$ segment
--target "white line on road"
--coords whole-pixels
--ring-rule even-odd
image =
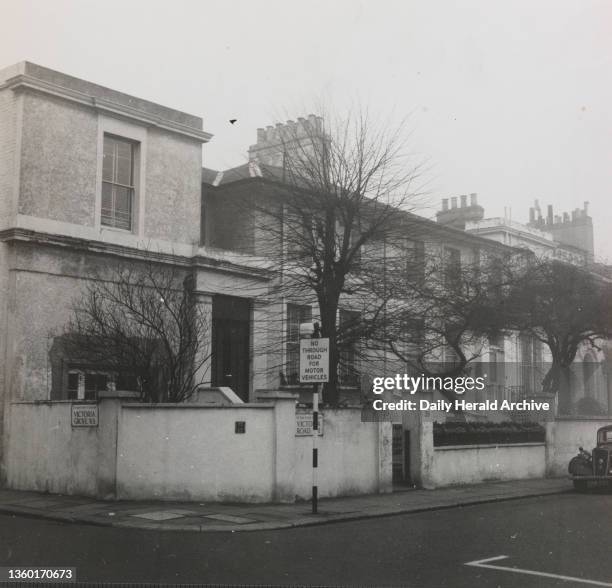
[[[551,578],[559,580],[568,581],[598,586],[612,587],[612,583],[586,579],[582,578],[529,570],[513,567],[509,567],[489,564],[485,562],[497,561],[509,558],[509,556],[502,555],[494,557],[465,563],[464,565],[483,568],[492,569],[496,570]]]

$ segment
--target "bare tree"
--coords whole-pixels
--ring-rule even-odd
[[[507,299],[506,311],[507,321],[517,329],[530,334],[548,347],[553,360],[542,382],[543,392],[553,394],[559,393],[559,404],[569,402],[569,370],[581,345],[585,344],[596,349],[601,349],[601,343],[612,334],[612,283],[588,268],[548,259],[533,259],[530,263],[523,266]]]
[[[356,342],[370,330],[369,324],[383,308],[384,300],[373,301],[367,294],[366,286],[374,272],[379,272],[387,245],[405,240],[410,222],[404,213],[418,204],[416,181],[421,168],[412,162],[406,148],[405,123],[378,128],[366,113],[360,113],[326,126],[322,118],[312,117],[298,124],[285,126],[280,130],[281,154],[280,167],[261,166],[276,183],[276,189],[255,204],[259,239],[257,253],[276,260],[279,273],[276,295],[311,304],[317,309],[313,318],[320,322],[322,336],[330,338],[330,379],[324,389],[324,401],[333,405],[339,401],[339,372],[357,348]],[[352,312],[341,317],[341,308]]]
[[[472,362],[479,359],[489,338],[502,334],[508,325],[505,313],[500,311],[504,304],[505,292],[512,281],[517,260],[512,255],[496,253],[462,263],[447,251],[429,254],[427,262],[418,273],[411,271],[401,271],[401,266],[389,273],[385,281],[372,284],[373,289],[388,299],[384,314],[369,338],[369,346],[374,349],[389,352],[411,371],[427,376],[452,377],[465,376]],[[457,397],[453,391],[441,389],[441,393],[451,401]]]
[[[67,350],[72,360],[78,360],[119,375],[127,375],[135,381],[142,400],[150,402],[181,402],[187,400],[202,382],[204,368],[209,356],[207,340],[210,330],[208,319],[195,302],[191,274],[186,270],[164,263],[154,254],[148,252],[146,261],[119,265],[102,279],[91,280],[81,296],[74,301],[72,317],[66,329]]]

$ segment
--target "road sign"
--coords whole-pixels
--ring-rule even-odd
[[[329,338],[315,338],[311,339],[300,339],[300,383],[321,383],[329,381]]]
[[[99,419],[98,406],[97,404],[73,404],[71,407],[71,427],[97,427]]]
[[[312,436],[313,432],[313,412],[302,409],[296,409],[296,432],[295,436]],[[318,414],[318,435],[323,436],[323,420],[322,415]]]

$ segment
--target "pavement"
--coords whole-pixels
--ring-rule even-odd
[[[101,526],[169,531],[218,532],[257,531],[301,527],[400,514],[424,512],[487,503],[498,502],[530,497],[564,493],[572,490],[571,481],[566,478],[549,478],[484,483],[427,490],[404,487],[396,487],[393,493],[348,497],[319,499],[318,514],[312,514],[310,501],[290,504],[237,504],[194,502],[130,501],[105,501],[92,498],[4,489],[0,491],[0,513],[32,517],[72,523],[82,523]]]

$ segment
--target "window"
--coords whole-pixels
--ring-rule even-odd
[[[109,374],[101,372],[94,372],[78,370],[68,370],[67,393],[67,398],[77,400],[97,400],[98,392],[107,390],[108,385],[111,379]]]
[[[424,319],[415,319],[410,316],[400,317],[400,330],[398,339],[395,343],[398,352],[403,359],[416,358],[422,353],[425,341]]]
[[[109,390],[138,391],[138,384],[136,376],[126,373],[118,373],[111,371],[103,371],[93,368],[78,366],[80,367],[69,367],[67,373],[66,391],[65,398],[75,400],[97,400],[100,392]]]
[[[129,231],[133,230],[133,218],[135,191],[134,170],[136,143],[111,135],[104,135],[103,148],[102,181],[101,225],[112,227]]]
[[[361,237],[360,224],[358,220],[354,220],[352,224],[348,227],[350,231],[347,250],[348,254],[353,253],[352,263],[358,264],[361,260],[361,246],[358,247],[358,242]],[[344,242],[346,227],[342,222],[336,220],[335,232],[337,255],[339,255],[342,249]]]
[[[359,312],[341,309],[339,315],[339,333],[340,337],[339,346],[340,355],[339,370],[339,380],[342,385],[354,386],[358,384],[359,378],[357,356],[357,346],[359,338],[359,328],[361,320],[361,316]]]
[[[312,307],[303,305],[287,304],[286,348],[286,384],[299,384],[299,324],[304,323],[311,322],[312,318]]]
[[[461,286],[461,252],[457,249],[446,247],[444,249],[444,278],[446,287],[451,288],[457,288]]]
[[[406,262],[406,269],[409,282],[414,282],[418,283],[423,281],[425,276],[425,256],[424,243],[421,241],[407,241],[406,251],[407,255]]]

